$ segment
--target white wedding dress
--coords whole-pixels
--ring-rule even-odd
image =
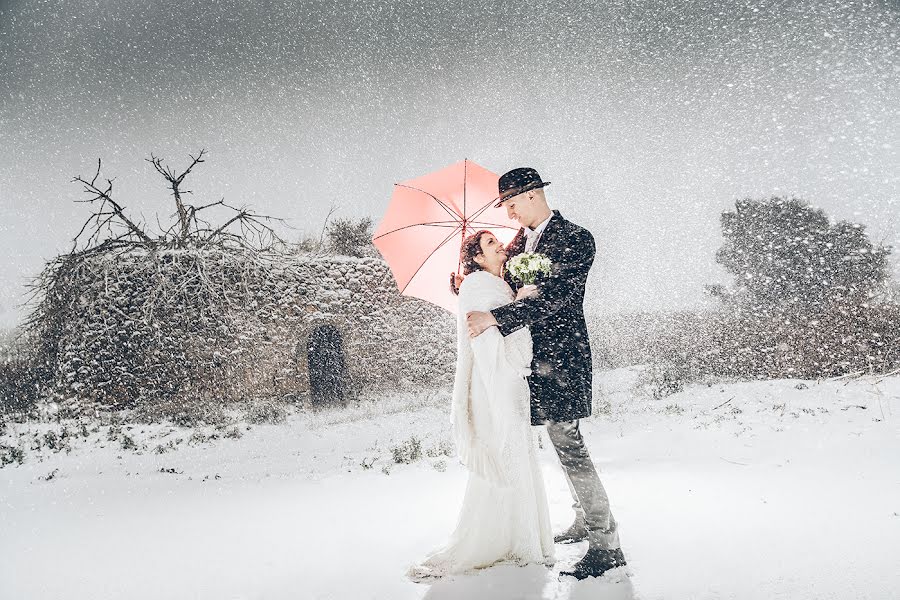
[[[536,456],[530,417],[530,395],[527,380],[532,359],[532,342],[529,329],[523,328],[504,338],[495,326],[473,339],[468,338],[465,317],[467,312],[490,310],[515,300],[513,292],[504,280],[483,270],[467,276],[461,286],[459,296],[457,362],[451,413],[454,437],[461,462],[468,468],[469,477],[458,523],[447,545],[410,569],[409,576],[419,580],[483,568],[500,562],[553,564],[554,545],[544,484]]]

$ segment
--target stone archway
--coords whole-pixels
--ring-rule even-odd
[[[345,402],[348,395],[348,385],[349,381],[342,335],[338,327],[331,323],[324,323],[313,328],[309,335],[307,342],[307,360],[310,395],[314,406],[324,406]]]

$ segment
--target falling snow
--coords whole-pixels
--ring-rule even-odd
[[[889,598],[897,595],[898,495],[896,482],[900,264],[900,157],[900,5],[894,0],[609,1],[605,2],[398,0],[104,2],[100,0],[0,2],[0,390],[0,598],[297,598],[613,598]],[[447,390],[420,372],[391,371],[390,386],[342,408],[316,412],[250,396],[275,385],[279,373],[263,373],[266,385],[246,381],[237,406],[212,393],[213,422],[139,419],[87,403],[76,416],[43,398],[27,418],[8,411],[37,394],[12,337],[24,319],[26,283],[70,246],[88,210],[72,177],[92,175],[99,157],[129,215],[150,227],[171,212],[169,192],[146,160],[153,153],[179,164],[203,147],[210,161],[190,181],[196,205],[220,200],[285,219],[274,227],[290,243],[322,239],[329,219],[379,218],[386,210],[393,184],[468,158],[497,173],[528,164],[554,184],[547,192],[551,206],[592,233],[597,248],[585,305],[594,353],[594,417],[585,420],[586,441],[607,485],[629,560],[628,571],[581,585],[558,581],[555,573],[578,558],[579,549],[563,549],[555,569],[499,567],[474,577],[418,587],[401,575],[451,530],[467,475],[449,446]],[[741,238],[723,232],[723,213],[773,198],[798,198],[822,226],[786,242],[807,264],[803,293],[822,289],[814,308],[759,303],[777,280],[793,295],[798,259],[771,266],[763,255],[780,244],[779,235]],[[367,315],[356,277],[295,310],[317,316],[354,299],[361,327],[377,328],[385,315]],[[452,360],[424,312],[392,326],[418,334],[405,356]],[[572,520],[567,488],[547,443],[541,449],[555,528]],[[818,275],[857,277],[853,266],[869,262],[877,276],[836,291]],[[77,394],[94,395],[73,361],[60,372]],[[742,319],[730,329],[703,315],[731,306]],[[79,312],[122,334],[100,305]],[[391,341],[375,336],[378,348],[362,359],[390,360]],[[289,372],[298,340],[289,333],[282,362]],[[319,261],[376,263],[387,283],[387,266],[373,259],[330,258]],[[843,258],[828,245],[853,240]],[[819,263],[811,245],[837,262]]]
[[[869,225],[876,240],[900,244],[898,214],[900,126],[900,9],[889,1],[801,1],[633,3],[314,2],[253,4],[233,1],[167,3],[166,7],[90,1],[4,4],[0,14],[0,253],[13,258],[0,265],[0,315],[9,327],[19,318],[20,283],[68,241],[82,207],[71,203],[79,191],[67,182],[103,157],[129,206],[151,218],[163,206],[165,193],[142,160],[152,152],[175,159],[205,146],[213,159],[196,187],[212,198],[248,203],[305,231],[318,232],[332,202],[344,216],[381,215],[394,183],[469,157],[497,172],[528,163],[554,182],[549,201],[565,215],[592,230],[598,241],[598,267],[593,272],[596,311],[688,307],[705,302],[702,285],[722,276],[713,260],[718,241],[717,214],[739,198],[792,193],[836,215]]]

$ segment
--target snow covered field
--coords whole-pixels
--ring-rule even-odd
[[[341,412],[292,415],[285,424],[241,426],[242,435],[206,441],[179,428],[138,426],[126,431],[139,448],[139,454],[108,441],[107,426],[77,441],[70,452],[28,451],[24,464],[0,468],[0,596],[3,600],[198,599],[444,599],[451,598],[646,599],[729,598],[792,599],[900,598],[900,377],[813,382],[781,381],[693,387],[661,400],[651,400],[634,388],[635,370],[620,370],[597,376],[599,387],[612,410],[584,423],[585,436],[611,498],[629,565],[595,581],[559,581],[555,572],[577,560],[585,546],[559,547],[556,568],[501,566],[427,586],[405,580],[406,568],[444,540],[453,527],[467,476],[446,452],[447,395],[425,395],[407,412],[408,398],[394,398]],[[555,526],[562,529],[572,518],[567,488],[544,435],[543,463]],[[49,425],[10,425],[1,443],[14,445],[53,428]],[[393,454],[413,451],[410,435],[420,438],[423,456],[410,464],[395,463]]]

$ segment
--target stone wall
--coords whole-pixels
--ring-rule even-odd
[[[94,256],[74,264],[60,262],[58,284],[43,301],[34,332],[40,341],[37,359],[45,364],[55,399],[76,412],[97,405],[119,408],[158,402],[227,402],[260,398],[302,396],[308,392],[307,347],[311,331],[324,324],[332,324],[342,333],[347,367],[354,389],[360,391],[413,389],[452,382],[455,353],[455,318],[426,302],[400,296],[386,264],[379,259],[295,254],[252,254],[245,251],[193,250]]]

